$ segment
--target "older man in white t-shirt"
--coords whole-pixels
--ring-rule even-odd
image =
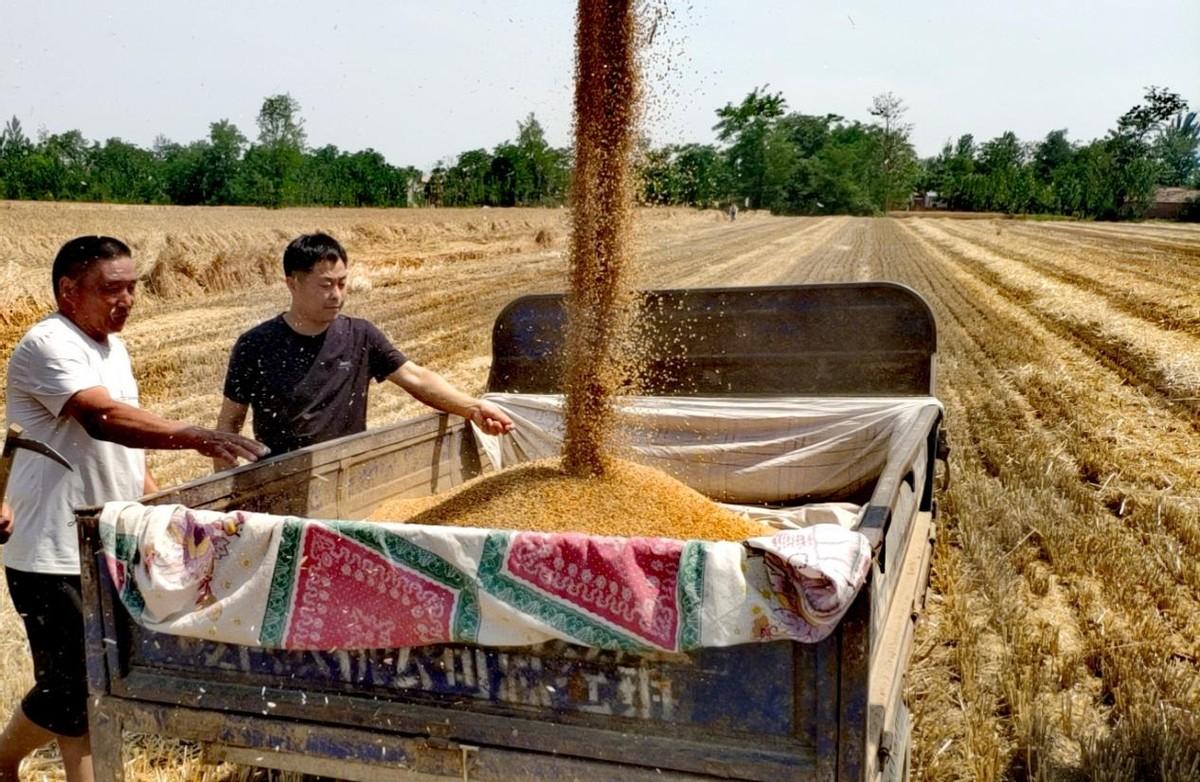
[[[11,598],[26,627],[34,662],[35,683],[0,735],[0,782],[16,780],[20,759],[51,739],[58,742],[69,782],[92,779],[86,708],[87,696],[79,574],[80,566],[73,512],[74,507],[135,498],[156,488],[146,469],[143,448],[192,449],[213,458],[255,460],[267,450],[254,440],[162,418],[139,408],[138,390],[126,348],[116,333],[124,327],[134,303],[137,274],[128,246],[111,237],[87,236],[68,241],[55,258],[52,276],[58,311],[35,324],[15,346],[9,365],[6,400],[8,422],[20,424],[31,437],[52,446],[73,464],[73,473],[48,459],[18,451],[10,478],[7,503],[0,510],[0,535],[11,533],[2,555]]]

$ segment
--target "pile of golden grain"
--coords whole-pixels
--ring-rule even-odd
[[[471,481],[446,494],[418,499],[394,499],[386,502],[370,515],[370,520],[391,520],[422,524],[558,532],[582,532],[594,535],[737,541],[773,533],[771,528],[727,510],[677,480],[653,468],[615,459],[608,461],[604,477],[579,477],[566,472],[558,460],[541,460]]]

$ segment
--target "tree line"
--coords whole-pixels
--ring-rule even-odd
[[[236,125],[224,119],[210,124],[208,138],[182,145],[160,136],[149,150],[113,137],[102,143],[88,141],[78,129],[56,134],[41,133],[36,141],[30,139],[15,116],[0,131],[0,198],[192,205],[243,205],[406,206],[421,185],[422,172],[416,168],[391,166],[375,149],[349,153],[332,145],[308,148],[299,105],[289,94],[266,97],[257,118],[258,138],[252,144]]]
[[[1149,87],[1143,100],[1123,114],[1103,138],[1084,143],[1069,141],[1066,128],[1051,131],[1040,142],[1024,143],[1011,131],[980,144],[968,133],[930,159],[918,159],[910,141],[912,126],[905,121],[906,106],[890,93],[875,97],[869,110],[870,122],[851,121],[834,114],[818,115],[787,111],[785,98],[764,88],[753,89],[740,104],[728,104],[717,111],[716,131],[721,145],[687,144],[648,150],[645,156],[643,198],[652,203],[707,205],[728,201],[785,214],[876,214],[907,206],[912,195],[929,193],[937,205],[956,210],[1053,214],[1096,219],[1134,219],[1144,215],[1158,186],[1200,187],[1200,125],[1180,95],[1162,88]],[[1189,217],[1200,220],[1200,204],[1193,202]]]
[[[1099,219],[1128,219],[1143,216],[1158,186],[1200,187],[1200,125],[1179,94],[1151,87],[1142,102],[1123,114],[1105,137],[1081,144],[1069,142],[1066,129],[1051,130],[1040,142],[1023,143],[1011,131],[979,144],[969,133],[946,145],[939,155],[924,162],[915,187],[934,192],[950,209],[1054,214]],[[1200,218],[1193,203],[1192,219]]]
[[[720,145],[684,144],[646,150],[643,168],[643,199],[650,203],[708,206],[731,203],[782,214],[873,214],[906,204],[920,166],[908,136],[912,127],[903,121],[904,103],[889,93],[875,98],[869,111],[874,122],[850,121],[835,114],[814,115],[787,111],[786,98],[763,87],[752,90],[739,104],[730,103],[717,110],[718,123],[714,126]]]
[[[783,214],[877,214],[908,206],[914,193],[930,193],[938,204],[955,210],[1058,214],[1084,218],[1121,219],[1141,217],[1158,185],[1200,187],[1200,125],[1179,94],[1154,87],[1102,138],[1083,143],[1069,141],[1065,128],[1051,131],[1039,142],[1023,142],[1011,131],[980,144],[968,133],[927,160],[916,156],[903,101],[889,93],[874,97],[865,122],[836,115],[790,111],[783,95],[763,86],[716,110],[716,144],[640,145],[641,199],[644,203],[704,207],[736,205]],[[572,162],[571,149],[552,147],[533,113],[518,123],[516,137],[489,149],[471,149],[438,164],[427,174],[411,166],[392,166],[373,148],[353,153],[331,145],[309,148],[298,102],[286,93],[265,98],[257,118],[258,137],[252,142],[228,119],[210,124],[208,138],[181,145],[160,136],[148,150],[116,138],[91,143],[77,130],[30,139],[15,116],[0,131],[0,198],[193,205],[332,206],[549,206],[566,202]]]

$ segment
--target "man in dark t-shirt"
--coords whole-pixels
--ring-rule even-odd
[[[504,434],[514,428],[511,420],[498,406],[463,393],[438,374],[409,360],[369,321],[339,314],[345,300],[348,260],[344,249],[333,237],[319,233],[297,237],[285,250],[283,264],[292,302],[288,310],[240,335],[231,353],[217,430],[240,433],[249,408],[254,410],[253,427],[257,439],[270,447],[273,456],[366,429],[367,393],[371,381],[390,380],[429,406],[470,419],[489,434]],[[229,460],[213,459],[217,470],[235,465]]]

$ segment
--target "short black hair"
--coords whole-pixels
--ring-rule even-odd
[[[90,235],[77,237],[66,242],[55,257],[52,268],[52,286],[56,300],[59,294],[59,282],[64,277],[74,280],[78,279],[95,262],[133,256],[130,249],[124,242],[112,237]]]
[[[286,276],[292,276],[298,272],[309,272],[318,263],[324,261],[335,263],[339,260],[348,265],[347,255],[341,244],[329,234],[319,232],[299,236],[288,245],[283,256],[284,271]]]

